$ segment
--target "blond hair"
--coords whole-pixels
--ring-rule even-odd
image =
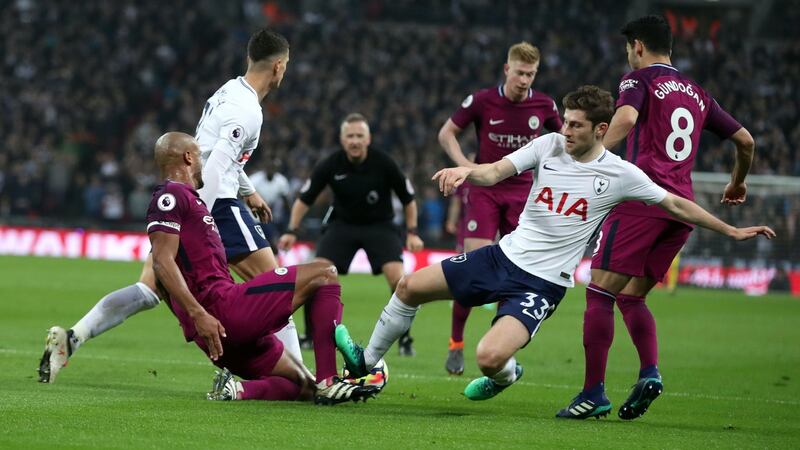
[[[511,46],[508,51],[508,62],[517,61],[528,64],[534,64],[540,61],[540,52],[538,48],[526,41],[523,41]]]

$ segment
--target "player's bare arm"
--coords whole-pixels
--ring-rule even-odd
[[[295,243],[297,239],[296,231],[300,226],[302,220],[311,207],[299,199],[296,199],[291,209],[290,218],[287,228],[287,232],[280,237],[278,244],[278,248],[285,251],[290,249]]]
[[[618,145],[627,135],[635,125],[639,114],[635,108],[629,105],[624,105],[617,109],[613,116],[603,140],[603,146],[608,149],[612,149]]]
[[[447,216],[445,226],[446,231],[453,235],[457,234],[459,217],[461,213],[461,200],[457,197],[453,197],[450,201],[448,207]]]
[[[191,293],[175,261],[178,252],[179,242],[179,235],[157,231],[149,234],[152,246],[153,260],[153,269],[157,278],[170,294],[171,299],[178,302],[193,320],[198,334],[205,340],[211,359],[216,360],[222,355],[223,351],[221,337],[225,337],[225,330],[221,323],[204,309],[197,301]]]
[[[490,164],[481,164],[474,167],[459,167],[443,169],[433,175],[432,180],[438,180],[440,190],[445,196],[449,196],[459,186],[466,180],[473,184],[481,186],[491,186],[511,176],[516,174],[516,168],[508,159],[504,158]]]
[[[736,156],[734,168],[731,176],[731,180],[725,187],[721,203],[731,206],[742,204],[746,199],[746,193],[747,189],[745,179],[751,166],[754,154],[755,142],[748,130],[742,127],[729,138],[734,142],[736,149]]]
[[[409,251],[414,252],[421,251],[424,247],[424,241],[417,235],[418,213],[418,208],[415,200],[413,200],[404,206],[404,216],[407,229],[406,247]]]
[[[658,205],[678,219],[687,222],[709,229],[730,237],[738,241],[747,240],[762,235],[769,239],[775,238],[775,232],[767,226],[757,226],[742,228],[737,228],[732,226],[717,218],[692,201],[683,198],[672,194],[668,193],[664,200]]]
[[[438,140],[441,146],[445,151],[454,163],[460,166],[467,167],[473,167],[477,166],[474,162],[470,161],[464,154],[458,141],[457,136],[461,133],[462,129],[455,124],[452,119],[448,119],[444,125],[441,128],[438,134]]]

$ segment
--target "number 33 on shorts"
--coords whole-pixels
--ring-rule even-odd
[[[555,307],[549,303],[548,300],[536,293],[526,292],[526,299],[528,300],[520,303],[523,308],[522,313],[538,321],[544,320]]]

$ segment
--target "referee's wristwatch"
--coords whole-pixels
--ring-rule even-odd
[[[407,228],[407,230],[406,231],[408,235],[418,235],[418,229],[417,227],[413,227],[411,228]]]

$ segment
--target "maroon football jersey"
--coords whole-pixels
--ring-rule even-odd
[[[676,195],[693,200],[691,173],[700,142],[701,130],[706,129],[725,139],[734,134],[742,126],[719,106],[717,102],[696,83],[683,75],[674,67],[664,64],[655,64],[629,73],[621,80],[616,107],[627,105],[635,108],[639,114],[636,124],[627,137],[626,159],[640,168],[657,184]],[[641,202],[626,202],[619,205],[616,210],[623,213],[656,217],[672,218],[655,205],[648,206]]]
[[[479,145],[478,153],[475,162],[480,164],[496,162],[542,134],[544,128],[551,131],[560,131],[562,124],[558,109],[552,98],[540,92],[530,89],[527,98],[520,102],[513,102],[504,95],[504,87],[500,86],[481,90],[469,96],[462,102],[461,107],[452,115],[451,120],[461,129],[466,128],[470,123],[474,123]],[[515,177],[510,177],[497,185],[497,187],[520,184],[530,185],[532,181],[531,173],[527,172]]]
[[[181,183],[168,181],[156,187],[147,213],[147,233],[159,231],[178,235],[180,241],[176,262],[187,284],[189,290],[200,304],[206,307],[213,303],[220,296],[222,291],[231,287],[235,284],[228,270],[225,250],[213,219],[205,204],[191,186]],[[189,338],[195,334],[191,320],[183,320],[188,318],[187,313],[175,302],[170,302],[173,311],[183,325],[185,337]],[[187,329],[187,324],[193,329]]]

